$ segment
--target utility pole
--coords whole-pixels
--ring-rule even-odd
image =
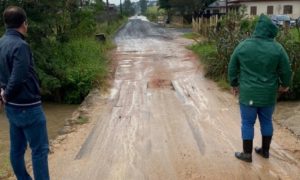
[[[123,14],[122,11],[122,0],[120,0],[120,14],[122,15]]]
[[[228,13],[228,0],[225,0],[226,12],[227,15]]]
[[[110,24],[110,13],[109,4],[109,0],[106,0],[106,4],[107,8],[106,6],[107,14],[107,24]]]

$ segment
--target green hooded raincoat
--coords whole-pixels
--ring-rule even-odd
[[[246,105],[261,107],[275,105],[279,85],[286,87],[290,86],[291,74],[291,70],[289,62],[289,58],[285,50],[279,43],[274,40],[278,32],[278,29],[267,16],[261,15],[251,38],[246,39],[237,46],[231,57],[228,70],[229,78],[232,87],[240,87],[240,103]]]

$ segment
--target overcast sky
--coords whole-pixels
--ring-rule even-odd
[[[109,3],[119,5],[120,4],[120,0],[109,0]],[[131,0],[131,2],[136,2],[140,0],[138,0]],[[124,1],[125,0],[121,0],[123,4]],[[106,2],[106,0],[103,0],[103,2]]]

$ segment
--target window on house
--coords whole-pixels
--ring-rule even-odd
[[[293,6],[291,5],[285,5],[283,9],[283,13],[286,14],[292,14],[293,12]]]
[[[213,12],[213,14],[218,14],[219,13],[219,9],[214,9]]]
[[[272,6],[267,6],[267,14],[269,15],[273,15],[274,7]]]
[[[250,15],[257,15],[257,7],[255,6],[251,6],[250,9]]]

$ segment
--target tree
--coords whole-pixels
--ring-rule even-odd
[[[123,7],[124,9],[124,14],[128,16],[130,16],[134,14],[134,9],[133,5],[130,0],[125,0],[124,3]]]
[[[147,10],[147,0],[140,0],[140,1],[141,12],[144,16]]]
[[[211,4],[216,1],[218,0],[202,0],[200,1],[196,1],[195,5],[196,9],[194,9],[194,13],[197,12],[199,13],[197,14],[203,14],[204,10]]]
[[[171,6],[170,0],[159,0],[159,7],[162,9],[168,10],[172,7]]]
[[[95,5],[94,6],[96,11],[98,12],[99,11],[103,11],[105,8],[105,3],[101,0],[95,0]]]
[[[93,36],[96,28],[95,15],[96,8],[92,7],[80,7],[81,3],[87,1],[73,0],[50,0],[0,0],[0,11],[3,12],[4,8],[10,5],[15,5],[24,8],[27,14],[28,20],[30,26],[27,39],[33,51],[33,55],[35,58],[36,69],[41,82],[41,91],[44,97],[49,97],[49,99],[54,99],[58,101],[62,100],[67,101],[67,95],[73,93],[67,93],[70,89],[70,84],[74,83],[73,74],[67,71],[68,67],[71,71],[74,66],[80,69],[82,58],[77,58],[82,55],[80,46],[76,50],[75,46],[80,43],[80,45],[85,43],[77,39]],[[80,94],[85,94],[87,88],[84,88],[84,93],[82,89],[78,90],[78,96],[74,97],[80,100],[82,98]],[[86,76],[75,76],[79,82],[87,80]],[[0,28],[0,32],[3,33],[4,28],[2,16],[0,16],[1,21]],[[101,4],[102,0],[96,0]],[[77,52],[77,56],[71,56]],[[91,82],[87,82],[86,84],[91,84]]]
[[[171,9],[181,12],[181,14],[189,14],[194,13],[196,12],[201,14],[210,4],[216,1],[217,0],[159,0],[159,4],[160,8],[168,10]]]

